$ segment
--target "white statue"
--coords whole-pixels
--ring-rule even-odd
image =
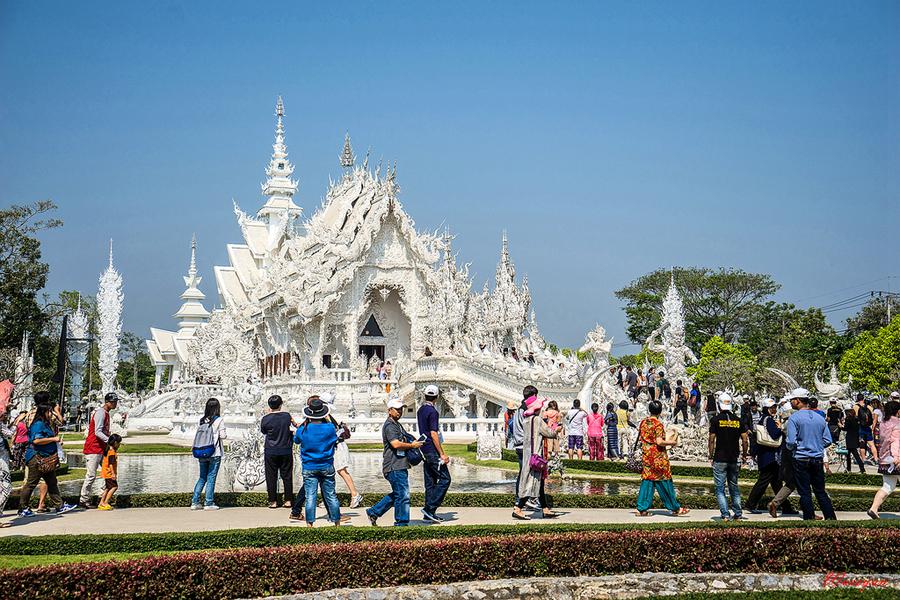
[[[120,340],[122,331],[122,306],[123,302],[122,277],[113,265],[112,239],[110,240],[109,261],[108,267],[100,277],[97,299],[97,308],[99,315],[99,368],[102,385],[102,389],[104,393],[113,391],[119,359]]]
[[[814,381],[816,389],[820,397],[825,400],[838,400],[850,398],[851,394],[852,375],[849,376],[846,384],[839,381],[836,365],[831,365],[830,378],[827,383],[820,380],[818,370],[815,374]]]
[[[654,330],[646,340],[646,345],[650,351],[662,353],[664,357],[664,368],[667,378],[673,381],[680,379],[689,382],[685,366],[686,361],[695,365],[698,361],[696,355],[685,345],[685,332],[683,308],[683,304],[674,282],[673,273],[667,294],[663,301],[660,327]]]

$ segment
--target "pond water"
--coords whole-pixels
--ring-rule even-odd
[[[198,475],[198,461],[188,454],[168,455],[124,455],[119,455],[119,494],[185,492],[192,491]],[[515,479],[510,472],[464,463],[451,463],[450,470],[452,481],[450,492],[514,493]],[[358,488],[363,492],[387,492],[391,487],[381,474],[382,456],[380,452],[361,452],[351,452],[350,472]],[[552,480],[548,487],[548,493],[604,495],[637,494],[638,484],[607,481],[565,478]],[[712,494],[711,486],[679,485],[676,479],[676,487],[681,494]],[[413,491],[424,490],[422,467],[410,469],[410,484]],[[62,494],[74,494],[80,491],[81,481],[60,483]],[[230,491],[224,466],[217,480],[217,491]],[[71,454],[68,463],[74,467],[81,467],[84,463],[82,455]],[[342,480],[337,477],[337,488],[339,492],[348,490]],[[101,493],[103,481],[98,478],[93,492]],[[300,477],[298,468],[295,473],[295,490]],[[265,491],[265,484],[254,489]]]

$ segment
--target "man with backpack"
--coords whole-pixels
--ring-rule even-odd
[[[688,417],[687,409],[688,405],[688,399],[682,380],[678,379],[676,382],[675,393],[675,400],[673,418],[673,423],[677,423],[679,413],[683,415],[683,423],[687,425]]]
[[[86,472],[80,495],[78,507],[84,509],[90,509],[91,491],[107,445],[110,433],[110,412],[116,408],[118,403],[118,396],[112,392],[105,394],[103,405],[94,410],[89,421],[88,431],[83,448]]]
[[[671,404],[672,393],[672,389],[663,371],[660,371],[657,381],[657,398],[661,401],[665,400],[664,404]]]
[[[576,398],[573,402],[572,409],[566,414],[566,429],[568,433],[568,456],[571,461],[576,450],[579,460],[583,460],[584,441],[587,431],[587,413],[580,407],[580,399]]]
[[[859,436],[862,447],[870,454],[869,458],[874,464],[878,464],[878,454],[875,446],[872,426],[874,421],[873,412],[867,407],[867,403],[863,394],[857,394],[856,403],[854,407],[859,425]]]
[[[384,514],[393,504],[395,526],[405,526],[409,525],[410,495],[408,472],[410,462],[407,457],[407,451],[420,449],[424,443],[420,441],[408,442],[406,433],[399,421],[402,416],[405,406],[400,398],[395,396],[390,399],[387,404],[388,416],[382,428],[383,452],[383,475],[391,485],[391,492],[366,511],[371,524],[377,527],[377,519]]]

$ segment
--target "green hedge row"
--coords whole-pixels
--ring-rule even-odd
[[[403,528],[391,527],[366,528],[346,527],[322,527],[310,528],[293,526],[211,531],[151,533],[132,533],[112,535],[98,535],[92,534],[0,537],[0,555],[87,554],[181,551],[258,547],[262,548],[289,545],[399,541],[523,535],[528,536],[550,533],[646,531],[694,529],[711,530],[728,527],[770,530],[788,529],[792,531],[811,529],[857,530],[866,529],[900,529],[900,521],[889,520],[852,522],[830,521],[759,521],[736,523],[690,522],[673,519],[662,522],[643,522],[636,524],[602,524],[526,523],[440,527],[415,526]]]
[[[563,464],[565,468],[611,474],[623,474],[636,475],[625,469],[624,461],[596,461],[563,459]],[[846,485],[863,485],[882,486],[882,477],[876,473],[865,474],[855,473],[833,473],[826,478],[827,483]],[[703,466],[672,465],[673,476],[678,476],[700,478],[712,480],[712,468]],[[739,476],[746,481],[754,481],[757,477],[758,471],[747,469],[742,469]],[[517,463],[518,459],[514,450],[502,449],[502,460]],[[466,449],[471,452],[476,452],[476,444],[469,444]]]
[[[557,494],[550,494],[551,504],[557,508],[608,508],[633,509],[636,505],[637,495],[618,494],[614,495]],[[192,496],[190,492],[178,493],[163,493],[120,495],[114,496],[114,505],[119,508],[174,508],[190,506]],[[515,495],[496,493],[451,493],[446,494],[442,507],[494,507],[498,508],[513,507]],[[258,492],[222,492],[215,495],[216,503],[222,507],[265,507],[268,503],[266,494]],[[836,511],[865,512],[871,505],[872,495],[854,495],[830,494]],[[718,509],[714,494],[695,495],[680,494],[677,499],[684,506],[697,509]],[[900,512],[900,497],[890,497],[883,503],[882,510],[886,512]],[[363,500],[363,506],[372,506],[382,498],[384,494],[366,493]],[[424,492],[412,492],[411,506],[424,506]],[[18,509],[18,496],[14,495],[7,501],[7,510]],[[342,506],[349,506],[351,496],[347,493],[337,493]],[[766,495],[759,506],[764,507],[772,497]],[[63,498],[68,502],[78,502],[77,496]],[[655,498],[653,507],[662,507],[659,498]],[[796,507],[796,498],[792,498]],[[36,502],[33,496],[32,505]]]
[[[0,589],[10,598],[192,598],[197,600],[242,597],[246,598],[351,587],[378,587],[504,578],[589,576],[626,572],[819,572],[837,570],[864,573],[896,571],[896,548],[900,547],[900,528],[766,528],[721,527],[655,530],[597,531],[488,536],[424,540],[303,545],[163,555],[126,561],[98,562],[90,565],[64,564],[0,571]],[[863,553],[865,547],[882,550]]]

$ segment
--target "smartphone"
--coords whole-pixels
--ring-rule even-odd
[[[423,434],[421,434],[417,440],[417,441],[422,442],[424,443],[427,439],[427,437]]]

